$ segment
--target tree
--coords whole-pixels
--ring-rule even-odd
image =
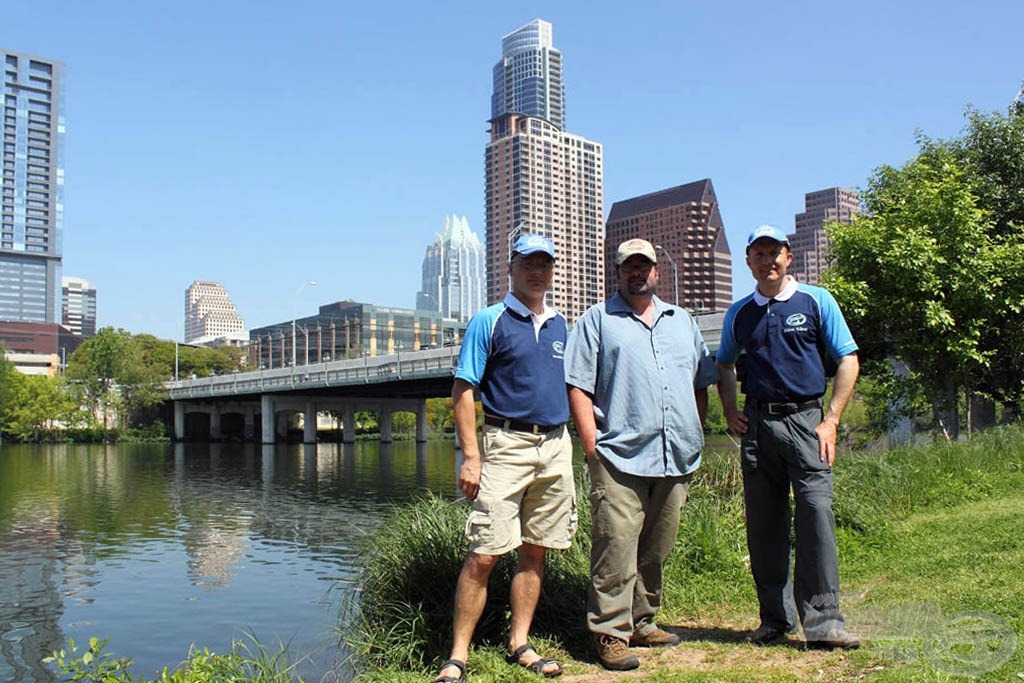
[[[125,330],[108,327],[98,331],[97,335],[83,342],[69,360],[66,373],[69,380],[79,383],[92,410],[102,412],[104,428],[109,428],[111,410],[117,415],[122,426],[130,424],[148,408],[163,400],[167,396],[161,382],[166,379],[166,369],[147,360],[146,352],[148,339],[138,340]]]
[[[1018,415],[1024,399],[1024,293],[1024,280],[1018,275],[1024,272],[1024,252],[1022,234],[1024,227],[1024,103],[1016,102],[1005,116],[998,113],[985,114],[972,109],[967,112],[969,123],[965,136],[949,144],[966,169],[980,207],[986,211],[991,223],[991,234],[1003,242],[1007,272],[1019,274],[1000,283],[1003,302],[1001,314],[991,320],[991,327],[983,342],[992,359],[984,383],[987,395],[1001,402]]]
[[[911,403],[922,395],[932,404],[936,426],[951,439],[958,434],[957,397],[961,387],[976,387],[987,375],[995,355],[988,339],[993,321],[1004,320],[1015,304],[1002,295],[1006,284],[1019,279],[1019,237],[998,235],[979,203],[963,163],[948,145],[935,145],[924,139],[919,155],[900,168],[882,166],[872,177],[864,197],[868,212],[848,225],[832,224],[828,229],[835,266],[825,277],[825,284],[835,294],[857,335],[870,370],[884,376],[893,397]],[[904,363],[910,374],[901,381],[892,370],[889,359]]]
[[[39,375],[26,376],[16,372],[13,388],[14,402],[7,414],[6,428],[12,436],[21,441],[39,441],[44,430],[53,428],[57,422],[64,423],[74,414],[76,406],[74,402],[64,390],[61,382],[57,379]]]
[[[427,423],[433,433],[454,432],[454,419],[451,398],[431,398],[426,400],[426,411]]]

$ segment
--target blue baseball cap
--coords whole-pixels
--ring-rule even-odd
[[[767,224],[759,226],[752,231],[748,237],[747,244],[747,249],[757,240],[763,238],[767,238],[785,245],[789,247],[790,243],[787,235],[774,226]]]
[[[555,259],[554,247],[552,241],[548,238],[544,236],[535,234],[526,234],[517,238],[514,244],[512,256],[518,255],[525,256],[538,252],[546,254],[553,259]]]

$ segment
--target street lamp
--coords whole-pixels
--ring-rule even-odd
[[[514,239],[526,228],[526,222],[520,222],[509,234],[507,237],[507,262],[511,261],[512,253],[512,247]],[[509,272],[508,279],[508,289],[511,289],[511,275]]]
[[[292,349],[292,367],[294,368],[296,364],[296,311],[298,300],[300,294],[306,286],[317,286],[317,281],[309,281],[302,284],[296,291],[293,300],[293,315],[291,325]]]
[[[679,306],[678,273],[676,264],[669,252],[660,245],[655,245],[655,249],[659,251],[667,257],[672,268],[674,283],[674,304]]]

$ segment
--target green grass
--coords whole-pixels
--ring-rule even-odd
[[[993,671],[990,665],[1014,633],[1024,636],[1021,533],[1024,529],[1024,427],[996,428],[965,444],[940,443],[873,453],[842,453],[836,467],[836,512],[845,608],[850,626],[866,633],[868,648],[831,659],[818,680],[953,681],[967,669],[985,681],[1011,680],[1024,670],[1024,658],[1017,654]],[[361,602],[348,605],[355,619],[346,634],[363,666],[362,681],[402,683],[431,676],[450,645],[452,595],[465,550],[461,536],[467,507],[430,497],[395,511],[395,518],[384,525],[363,557]],[[734,630],[756,626],[757,603],[747,565],[738,457],[709,454],[691,487],[691,499],[684,510],[677,547],[667,568],[663,623],[697,625],[712,634],[720,624]],[[550,554],[544,592],[534,623],[535,640],[545,655],[562,656],[570,675],[592,670],[584,627],[589,545],[589,513],[585,485],[580,485],[580,530],[571,551]],[[642,680],[662,682],[743,681],[797,681],[808,673],[789,673],[784,666],[759,667],[733,634],[690,643],[722,659],[712,671],[652,667]],[[475,681],[528,681],[536,678],[504,663],[501,655],[507,615],[507,588],[513,561],[511,557],[493,573],[488,605],[469,661]],[[996,614],[1006,632],[988,631],[993,625],[967,613]]]

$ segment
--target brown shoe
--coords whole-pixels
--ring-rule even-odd
[[[638,668],[640,663],[637,656],[629,652],[626,641],[615,637],[601,634],[594,634],[594,644],[598,658],[603,666],[608,670],[621,671],[630,670]]]
[[[662,629],[652,622],[647,622],[640,625],[631,635],[629,642],[630,647],[651,647],[670,646],[678,644],[681,640],[680,636]]]

